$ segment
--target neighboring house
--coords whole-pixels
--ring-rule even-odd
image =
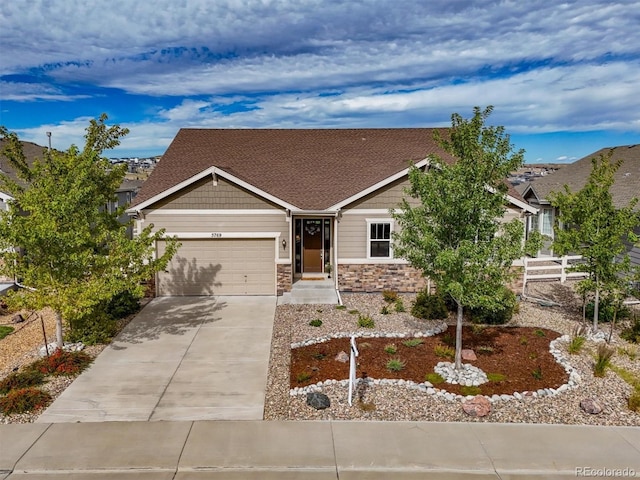
[[[121,185],[116,191],[116,200],[113,202],[109,202],[107,206],[109,212],[113,213],[118,208],[122,206],[129,206],[137,194],[144,182],[143,180],[134,180],[124,179]],[[123,213],[118,219],[122,224],[130,222],[130,217],[127,213]],[[129,225],[127,229],[127,236],[132,239],[133,233],[133,226]]]
[[[615,182],[611,190],[614,206],[621,207],[628,205],[632,198],[640,196],[640,145],[632,145],[602,149],[562,168],[555,173],[535,179],[522,190],[522,195],[527,202],[538,209],[539,213],[528,218],[527,231],[537,231],[549,237],[538,256],[552,256],[551,245],[554,233],[553,228],[557,213],[548,200],[549,193],[563,190],[565,184],[574,192],[579,191],[586,183],[592,168],[592,159],[612,152],[612,160],[623,160],[622,164],[615,175]],[[640,247],[628,244],[629,253],[632,263],[640,266]],[[640,204],[636,204],[636,211],[640,216]],[[640,226],[635,232],[640,236]]]
[[[398,129],[235,130],[181,129],[160,162],[143,186],[128,212],[135,217],[137,231],[151,224],[157,229],[164,228],[167,236],[176,236],[182,245],[168,267],[156,278],[158,295],[264,294],[273,295],[290,291],[293,282],[302,277],[323,278],[329,273],[340,291],[368,292],[392,289],[402,292],[414,292],[424,287],[424,278],[405,261],[394,256],[391,235],[395,226],[388,209],[398,207],[408,183],[407,173],[412,163],[419,167],[427,167],[430,154],[438,154],[446,161],[454,161],[433,141],[434,129]],[[525,212],[536,213],[511,187],[504,219],[523,218]],[[159,255],[165,250],[164,241],[157,244]]]

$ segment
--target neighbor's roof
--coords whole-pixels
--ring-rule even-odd
[[[623,160],[622,164],[615,174],[615,182],[611,190],[614,205],[619,208],[627,206],[632,199],[640,196],[640,145],[631,145],[603,148],[577,161],[567,165],[556,172],[544,177],[537,178],[530,183],[526,191],[532,190],[540,200],[545,200],[551,192],[563,190],[565,184],[573,191],[579,191],[586,183],[592,168],[592,159],[611,152],[613,160]],[[640,205],[636,205],[636,210],[640,210]]]
[[[444,161],[450,162],[454,159],[438,145],[434,138],[435,130],[445,134],[449,129],[413,128],[393,128],[389,129],[181,129],[133,202],[132,207],[143,203],[210,168],[215,167],[287,203],[304,210],[324,210],[369,188],[402,171],[433,154],[439,155]],[[521,195],[511,188],[509,194],[521,201]]]
[[[44,147],[31,142],[21,141],[23,152],[27,161],[28,165],[32,165],[36,159],[44,159],[48,147]],[[2,153],[8,141],[0,139],[0,171],[6,174],[11,180],[16,181],[21,184],[25,183],[17,178],[16,172],[6,156]]]

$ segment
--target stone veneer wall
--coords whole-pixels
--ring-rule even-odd
[[[290,292],[292,288],[292,268],[291,264],[277,264],[277,295],[281,295],[286,292]]]
[[[412,293],[420,291],[425,288],[427,282],[418,270],[407,264],[344,264],[338,266],[338,279],[340,291],[349,292],[379,292],[385,290],[391,290],[403,293]]]

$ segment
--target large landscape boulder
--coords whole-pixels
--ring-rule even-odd
[[[317,410],[321,410],[330,407],[330,400],[328,396],[322,393],[318,392],[312,392],[307,394],[306,401],[307,405],[311,406]]]
[[[585,412],[589,414],[598,414],[602,412],[603,408],[601,404],[596,400],[592,398],[586,398],[580,401],[580,408]]]
[[[462,405],[464,412],[473,417],[484,417],[488,415],[491,411],[491,406],[490,402],[486,397],[481,395],[478,395],[473,398],[464,402]]]

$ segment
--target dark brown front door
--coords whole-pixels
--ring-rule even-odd
[[[306,272],[317,273],[322,272],[322,230],[322,219],[303,219],[303,271]]]

